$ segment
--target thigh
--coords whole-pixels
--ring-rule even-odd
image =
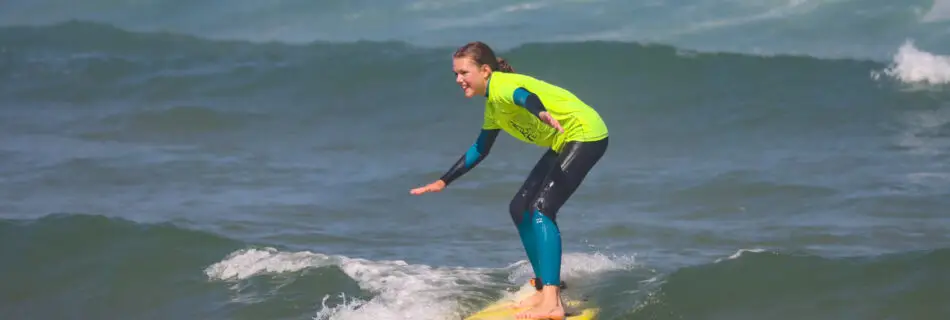
[[[530,204],[538,193],[541,186],[549,172],[555,167],[558,162],[558,154],[550,149],[542,155],[526,178],[523,184],[518,190],[511,201],[509,210],[515,224],[519,224],[522,218],[524,213],[530,209]]]
[[[557,164],[550,170],[542,183],[542,186],[532,204],[532,208],[536,209],[553,220],[563,204],[567,201],[580,185],[593,167],[598,162],[605,152],[607,147],[607,138],[592,142],[568,142],[559,154]]]

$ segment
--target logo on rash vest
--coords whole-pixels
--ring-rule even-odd
[[[532,142],[534,142],[536,135],[527,128],[521,126],[512,120],[509,120],[509,125],[518,131],[528,140]]]

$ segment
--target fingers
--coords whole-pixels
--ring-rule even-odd
[[[561,126],[557,120],[552,117],[553,118],[548,118],[550,119],[549,124],[560,132],[562,132],[563,134],[564,130],[562,126]]]
[[[544,122],[545,122],[552,127],[556,129],[563,134],[564,130],[563,128],[560,124],[555,118],[545,111],[543,114],[542,112]]]
[[[436,192],[441,190],[437,187],[431,185],[427,185],[422,187],[421,187],[410,190],[410,193],[414,195],[418,195],[430,192]]]

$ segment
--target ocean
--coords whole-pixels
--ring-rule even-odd
[[[532,275],[507,209],[509,201],[543,151],[502,134],[487,160],[441,193],[411,196],[409,190],[439,178],[475,140],[482,121],[483,98],[464,99],[451,71],[451,53],[465,42],[480,40],[494,47],[516,70],[567,88],[598,110],[610,129],[610,149],[558,215],[564,250],[562,273],[569,296],[585,298],[601,309],[603,319],[950,319],[950,80],[950,1],[817,0],[653,1],[586,0],[194,1],[109,1],[11,0],[0,3],[0,296],[1,319],[305,319],[328,320],[457,319],[523,286]]]

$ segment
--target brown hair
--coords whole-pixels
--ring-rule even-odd
[[[480,41],[476,41],[468,43],[457,49],[453,56],[454,58],[469,57],[479,66],[487,64],[492,71],[513,72],[515,71],[504,58],[496,57],[492,49],[486,44]]]

